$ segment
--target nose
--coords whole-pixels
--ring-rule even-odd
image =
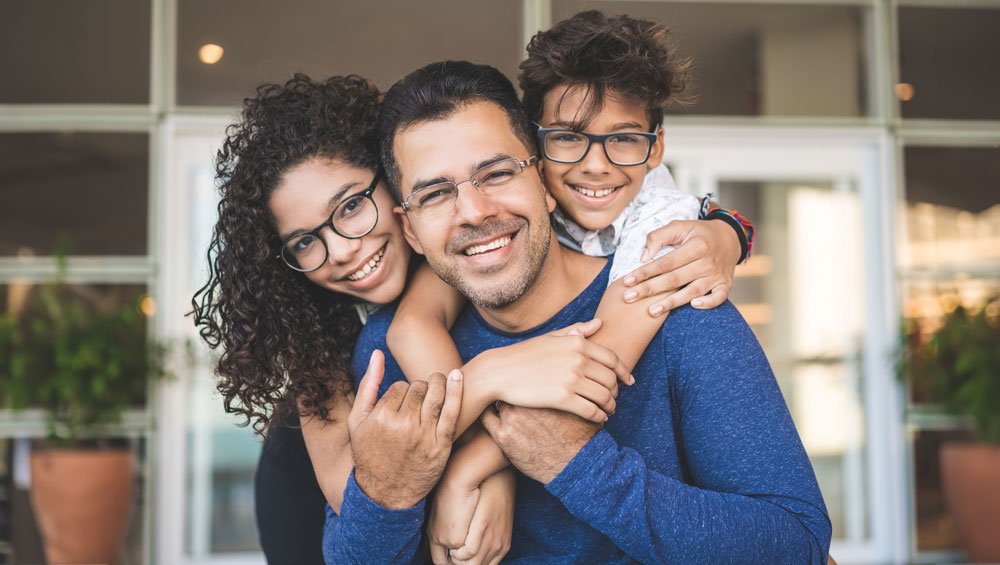
[[[485,219],[496,215],[497,211],[496,204],[492,198],[482,193],[469,181],[464,189],[460,186],[456,202],[456,221],[461,225],[480,225]]]
[[[328,227],[322,231],[328,251],[328,262],[334,264],[345,264],[350,262],[355,259],[357,254],[361,248],[363,238],[356,238],[354,239],[342,237]]]
[[[583,159],[579,164],[582,172],[593,175],[599,175],[608,173],[612,166],[606,155],[602,144],[598,142],[593,142],[589,147]]]

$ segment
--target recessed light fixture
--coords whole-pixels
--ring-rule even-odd
[[[909,83],[899,83],[895,85],[895,92],[897,96],[900,100],[905,102],[913,99],[915,92],[913,85]]]
[[[217,63],[221,58],[223,56],[224,50],[221,46],[214,44],[204,44],[199,50],[199,58],[203,63],[211,65]]]

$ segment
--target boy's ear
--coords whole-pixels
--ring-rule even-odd
[[[662,162],[665,149],[664,130],[662,126],[658,128],[656,135],[658,136],[652,147],[647,165],[648,169],[653,169],[659,166]]]
[[[550,214],[555,210],[557,203],[549,189],[546,178],[544,173],[545,161],[544,157],[539,159],[536,165],[539,174],[545,191],[545,197],[548,210]]]
[[[395,206],[392,212],[396,215],[402,229],[404,237],[406,240],[416,253],[423,255],[424,253],[421,246],[414,233],[405,210],[400,206]]]

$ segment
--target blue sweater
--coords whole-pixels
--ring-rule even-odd
[[[519,473],[512,544],[505,561],[525,563],[671,563],[826,563],[832,528],[815,476],[763,351],[737,310],[728,302],[714,310],[697,310],[686,306],[672,312],[635,367],[636,385],[620,388],[616,412],[555,479],[545,486]],[[329,519],[324,535],[324,554],[329,563],[413,561],[424,517],[424,502],[405,510],[387,510],[376,505],[361,492],[352,475],[345,491],[341,519]],[[488,348],[496,348],[592,318],[607,284],[607,265],[585,291],[546,323],[515,335],[492,327],[471,307],[467,307],[451,332],[465,360]],[[386,349],[385,333],[396,309],[390,307],[377,312],[364,328],[355,350],[354,367],[357,383],[374,348],[387,353],[386,374],[379,393],[405,377]]]

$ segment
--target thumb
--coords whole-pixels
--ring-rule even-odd
[[[491,409],[486,409],[480,417],[480,421],[482,425],[494,440],[495,442],[501,423],[499,416]]]
[[[376,348],[372,353],[367,370],[359,385],[356,397],[348,418],[349,429],[352,430],[371,413],[375,406],[378,396],[379,387],[384,375],[384,365],[385,361],[384,354]]]
[[[590,337],[602,326],[602,320],[598,318],[594,318],[594,319],[584,322],[575,323],[569,326],[551,332],[550,335],[557,336],[562,336],[575,335],[585,337]]]
[[[440,441],[450,444],[454,441],[458,418],[460,413],[463,391],[464,377],[460,369],[454,369],[447,375],[445,398],[437,425],[437,436]]]
[[[688,221],[674,220],[663,227],[652,231],[647,234],[646,242],[640,258],[640,262],[644,263],[654,258],[661,249],[666,246],[679,246],[686,238],[689,231]]]

